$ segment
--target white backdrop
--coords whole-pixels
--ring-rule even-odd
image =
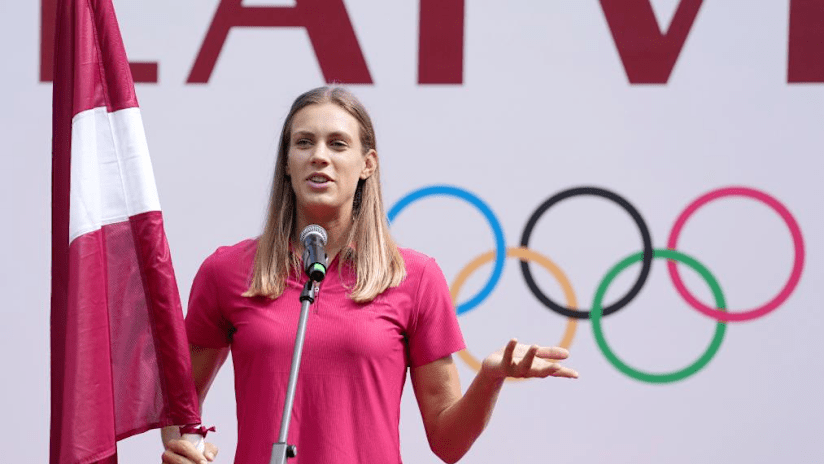
[[[789,1],[704,1],[666,85],[630,85],[601,6],[596,0],[510,2],[466,1],[462,85],[417,84],[418,2],[344,1],[374,84],[350,86],[369,108],[376,125],[387,208],[412,190],[445,183],[474,193],[489,206],[501,224],[507,247],[517,246],[528,218],[545,199],[566,189],[588,185],[610,190],[627,199],[645,219],[655,248],[665,248],[674,221],[690,202],[713,189],[737,185],[764,191],[785,205],[798,223],[807,249],[801,282],[785,302],[763,318],[728,324],[721,347],[706,367],[681,381],[664,384],[641,382],[615,369],[598,347],[589,320],[579,320],[568,363],[582,374],[578,381],[555,379],[506,385],[489,427],[462,462],[691,463],[824,462],[820,440],[824,384],[822,292],[822,160],[824,85],[787,83]],[[137,86],[183,302],[199,263],[218,246],[256,235],[261,228],[279,127],[295,95],[325,82],[305,28],[232,29],[208,84],[185,83],[219,1],[114,0],[130,59],[159,62],[159,82]],[[0,130],[5,162],[0,178],[3,217],[0,280],[5,295],[0,436],[3,462],[46,462],[48,440],[51,84],[39,82],[39,3],[33,1],[0,3],[0,42],[3,52]],[[677,248],[697,258],[716,275],[732,312],[761,305],[779,292],[794,266],[791,231],[772,209],[752,199],[737,197],[710,202],[688,219]],[[715,321],[690,307],[674,289],[663,261],[655,260],[645,287],[629,305],[602,321],[606,340],[619,357],[638,369],[654,372],[677,371],[700,357],[714,335]],[[596,288],[610,267],[642,247],[637,227],[617,204],[587,196],[570,198],[549,209],[537,223],[529,247],[555,261],[567,276],[582,308],[589,308]],[[499,283],[479,307],[459,316],[470,351],[481,358],[515,336],[526,342],[558,344],[568,321],[543,307],[526,286],[517,261],[508,258]],[[392,225],[400,243],[437,257],[449,282],[476,256],[495,247],[486,217],[468,203],[451,197],[426,197],[403,210]],[[224,366],[205,405],[204,419],[218,426],[219,462],[231,462],[236,436],[231,365]],[[413,393],[407,388],[402,408],[401,443],[405,463],[438,462],[427,446]],[[122,463],[157,462],[161,447],[155,431],[120,443]],[[605,300],[612,303],[630,287],[641,266],[636,264],[617,278]],[[482,288],[493,267],[489,263],[473,275],[459,296],[462,302]],[[537,283],[553,300],[564,301],[560,285],[534,264]],[[679,1],[651,1],[661,29],[666,30]],[[688,288],[705,301],[712,299],[706,285],[684,268]],[[458,360],[464,388],[474,373]],[[259,0],[245,5],[286,4]]]

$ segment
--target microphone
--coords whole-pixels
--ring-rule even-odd
[[[304,228],[300,235],[300,240],[304,247],[303,258],[304,269],[306,273],[312,281],[319,282],[323,280],[327,270],[326,266],[327,256],[325,250],[325,246],[327,242],[327,234],[324,228],[313,224]]]

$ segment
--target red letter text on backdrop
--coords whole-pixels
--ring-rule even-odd
[[[790,7],[789,46],[788,63],[788,83],[819,83],[824,82],[824,0],[791,0]]]
[[[420,0],[419,36],[419,53],[418,84],[461,84],[463,75],[464,25],[464,0]]]
[[[599,0],[630,83],[635,84],[666,84],[700,8],[703,0],[681,0],[667,32],[662,33],[649,0]]]
[[[227,37],[230,29],[234,27],[304,27],[307,31],[326,82],[336,82],[350,84],[372,83],[371,77],[344,5],[341,0],[295,0],[295,7],[246,7],[241,5],[242,0],[221,0],[188,78],[188,83],[204,83],[208,82]]]
[[[54,47],[57,4],[58,0],[41,0],[41,31],[40,54],[40,82],[52,82],[54,73]],[[130,62],[129,65],[134,82],[151,83],[158,83],[158,62]]]

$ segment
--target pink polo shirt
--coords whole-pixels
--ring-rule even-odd
[[[308,317],[307,331],[288,441],[298,447],[298,458],[289,460],[292,464],[363,463],[400,463],[399,432],[400,401],[408,367],[423,365],[465,348],[444,276],[433,259],[411,250],[401,249],[408,277],[397,287],[388,289],[368,304],[358,304],[348,299],[344,283],[351,287],[354,277],[352,270],[339,268],[336,259],[332,262]],[[248,298],[240,296],[248,288],[257,241],[247,240],[233,246],[220,248],[205,260],[194,280],[186,321],[189,342],[194,345],[215,348],[230,346],[234,365],[238,428],[238,441],[234,464],[268,464],[272,446],[278,435],[300,308],[299,296],[306,276],[289,276],[284,294],[275,300],[262,297]]]

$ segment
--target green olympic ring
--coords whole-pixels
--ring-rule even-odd
[[[608,271],[597,289],[590,313],[593,331],[597,344],[609,362],[620,371],[626,375],[641,381],[652,383],[665,383],[678,381],[687,378],[706,366],[719,349],[726,330],[726,322],[717,320],[715,334],[708,347],[699,359],[683,369],[667,373],[648,373],[632,367],[620,360],[608,346],[601,327],[602,307],[602,300],[610,284],[619,273],[634,263],[643,260],[643,251],[625,258]],[[718,282],[708,269],[693,258],[678,251],[666,249],[654,249],[653,259],[660,258],[681,262],[695,270],[707,283],[712,291],[718,311],[726,311],[726,304],[722,291]]]

